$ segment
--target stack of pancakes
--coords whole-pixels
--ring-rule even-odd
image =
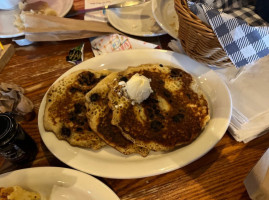
[[[123,71],[119,72],[98,71],[88,70],[78,71],[73,73],[54,84],[48,92],[44,118],[44,126],[46,130],[54,132],[58,139],[63,139],[67,141],[72,145],[89,148],[96,150],[108,145],[125,154],[137,153],[143,156],[147,156],[150,151],[170,151],[181,146],[189,144],[193,141],[200,135],[210,118],[208,103],[197,81],[188,73],[183,70],[160,64],[146,64],[135,67],[130,67]],[[137,103],[124,92],[123,84],[118,83],[127,82],[135,74],[143,75],[149,79],[152,92],[149,97],[140,103]]]

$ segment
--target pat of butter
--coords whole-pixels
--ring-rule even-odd
[[[153,91],[151,88],[150,83],[151,80],[144,76],[137,73],[131,77],[127,82],[125,88],[126,91],[129,98],[137,103],[140,103],[148,98]]]

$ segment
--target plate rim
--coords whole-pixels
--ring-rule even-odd
[[[107,9],[106,12],[106,16],[108,20],[108,21],[113,27],[122,32],[130,35],[144,37],[154,37],[163,35],[167,34],[164,30],[160,30],[160,32],[158,33],[148,33],[142,34],[141,32],[141,34],[129,31],[121,27],[117,26],[114,22],[111,17],[113,12],[115,9],[113,8],[111,9]],[[147,2],[145,3],[150,3],[151,5],[151,2]],[[155,20],[154,16],[153,19]]]
[[[68,0],[70,1],[69,5],[65,11],[66,12],[61,13],[63,14],[58,17],[64,17],[71,9],[73,5],[74,1],[75,0]],[[66,1],[67,0],[65,0],[65,1]]]
[[[60,160],[66,164],[74,168],[96,176],[110,178],[122,179],[135,178],[139,178],[151,176],[166,173],[183,167],[205,155],[209,151],[219,142],[225,133],[228,127],[231,118],[232,108],[232,101],[230,93],[226,85],[223,80],[221,80],[215,72],[204,65],[192,59],[185,55],[166,50],[152,49],[134,49],[132,50],[113,52],[109,54],[104,55],[92,58],[83,62],[84,63],[76,66],[70,69],[61,75],[53,84],[58,81],[69,73],[81,69],[81,66],[85,65],[89,63],[104,59],[104,57],[109,56],[113,56],[117,54],[122,56],[124,56],[120,54],[126,54],[139,53],[143,54],[148,53],[152,54],[158,53],[173,57],[175,55],[182,57],[204,67],[206,71],[213,73],[214,78],[216,78],[223,89],[225,89],[226,97],[229,101],[228,104],[229,110],[226,107],[227,117],[218,132],[222,133],[216,133],[217,139],[210,141],[211,142],[208,148],[193,159],[185,163],[180,163],[177,159],[177,164],[175,160],[175,162],[169,163],[171,165],[162,168],[151,170],[151,173],[128,173],[121,171],[121,173],[111,173],[108,169],[105,173],[101,171],[88,169],[85,170],[83,166],[78,166],[73,160],[69,160],[60,156],[59,151],[57,152],[51,150],[52,148],[48,146],[43,132],[42,134],[42,127],[43,121],[41,121],[42,113],[42,105],[44,106],[46,94],[44,96],[40,105],[38,116],[38,126],[41,137],[43,141],[52,154]],[[160,159],[168,161],[169,156],[165,156]],[[193,143],[180,149],[191,147],[188,146],[194,145]],[[172,156],[174,156],[178,150],[175,150],[174,153],[172,151]],[[125,163],[125,165],[131,166],[130,163]],[[71,149],[75,148],[75,149],[80,147],[71,147]],[[156,162],[156,160],[151,159],[151,161]],[[53,133],[53,137],[57,138]],[[89,66],[84,68],[90,68]],[[61,142],[56,140],[57,142]],[[132,162],[132,160],[129,161]]]
[[[152,2],[152,12],[154,17],[156,21],[163,30],[172,37],[177,40],[180,40],[177,37],[177,35],[175,35],[170,31],[169,30],[165,25],[162,24],[160,20],[156,13],[156,10],[160,12],[161,14],[161,10],[157,8],[161,8],[160,7],[158,3],[160,2],[164,2],[166,4],[171,2],[169,1],[173,1],[171,0],[151,0]],[[175,31],[176,33],[176,30]]]
[[[52,166],[40,166],[38,167],[32,167],[19,169],[1,174],[0,173],[0,187],[8,187],[12,186],[8,184],[6,185],[2,185],[1,182],[7,181],[11,176],[17,176],[21,174],[30,173],[34,173],[40,174],[45,171],[51,173],[55,174],[55,172],[65,172],[65,174],[70,175],[76,175],[76,176],[88,181],[89,183],[89,187],[92,187],[91,184],[96,188],[102,189],[106,191],[106,193],[105,194],[110,196],[111,200],[120,200],[116,193],[107,185],[100,180],[95,177],[91,175],[75,169],[62,167]],[[98,194],[92,189],[89,191],[93,191],[94,195]],[[42,179],[38,179],[36,180],[41,180],[40,182],[42,183]],[[16,180],[15,182],[20,182],[20,180]]]
[[[15,34],[12,34],[0,35],[0,38],[4,39],[7,38],[14,38],[19,37],[24,35],[26,34],[22,31],[23,32],[19,32]],[[59,16],[59,17],[63,17],[69,12],[73,5],[74,1],[75,0],[68,0],[69,4],[69,5],[65,11],[66,12],[64,12],[60,15]],[[60,0],[55,0],[58,1],[62,1]],[[42,0],[45,1],[47,0]]]

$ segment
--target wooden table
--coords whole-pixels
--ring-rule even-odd
[[[163,199],[168,200],[185,199],[189,200],[194,199],[234,199],[249,199],[248,195],[244,186],[243,181],[247,175],[269,146],[269,133],[246,144],[236,142],[227,132],[218,144],[209,152],[201,158],[190,164],[182,168],[169,173],[145,178],[121,180],[96,177],[106,184],[123,200],[152,200]],[[81,40],[54,42],[35,43],[24,47],[15,45],[16,52],[0,74],[0,81],[3,82],[17,84],[25,89],[25,95],[33,101],[35,108],[37,114],[42,99],[45,93],[54,81],[63,73],[74,66],[66,61],[65,58],[71,48],[75,47],[85,41],[85,60],[94,56],[91,50],[90,43],[88,39]],[[45,166],[55,166],[68,167],[51,154],[42,141],[39,133],[36,116],[32,121],[22,122],[22,126],[29,135],[31,135],[38,145],[39,152],[34,162],[24,166],[18,166],[18,168]],[[80,9],[84,7],[84,0],[75,0],[74,5],[72,9]],[[159,38],[163,45],[167,45],[167,41],[171,39],[169,36],[163,36]],[[11,42],[8,39],[0,40],[4,43]]]

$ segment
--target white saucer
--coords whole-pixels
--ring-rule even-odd
[[[147,2],[136,6],[128,7],[124,8],[110,9],[106,11],[108,20],[112,25],[113,26],[120,31],[131,35],[137,36],[148,37],[157,36],[161,35],[166,34],[158,24],[154,18],[153,14],[152,13],[151,2]]]
[[[178,17],[175,10],[174,5],[174,0],[152,0],[152,12],[155,19],[160,26],[165,31],[172,37],[176,39],[179,39],[177,38],[179,26],[178,20]]]

